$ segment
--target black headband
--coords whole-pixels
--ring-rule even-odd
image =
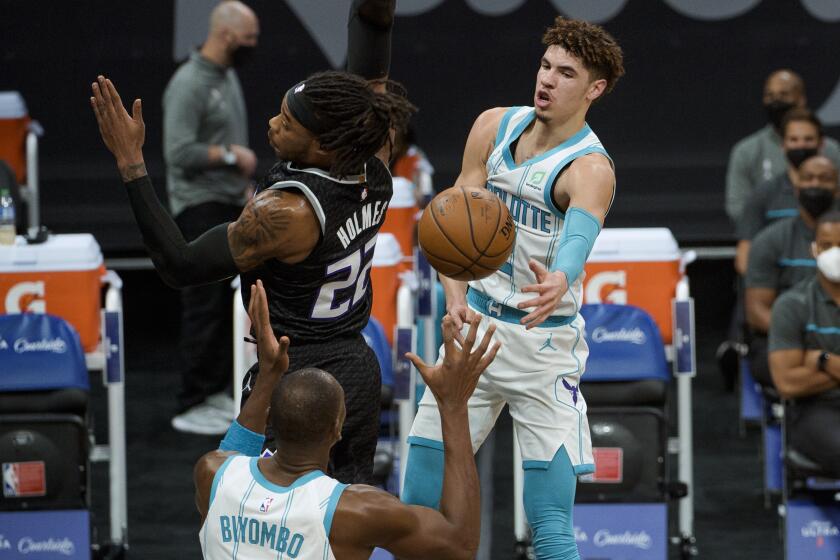
[[[303,81],[289,88],[285,95],[288,111],[302,126],[317,136],[318,136],[331,129],[335,125],[322,119],[318,116],[304,92],[307,83]]]

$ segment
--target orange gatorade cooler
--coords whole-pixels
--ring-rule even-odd
[[[672,337],[672,318],[671,303],[676,294],[676,285],[682,277],[680,252],[676,241],[668,228],[606,228],[599,234],[585,268],[584,303],[610,303],[635,305],[647,311],[655,320],[666,344],[670,344]]]
[[[0,160],[5,160],[15,173],[17,182],[23,185],[26,181],[26,167],[25,152],[26,138],[30,120],[24,100],[17,91],[2,91],[0,95]]]
[[[100,337],[100,298],[101,278],[105,271],[100,247],[91,234],[64,234],[51,236],[46,243],[29,245],[19,235],[15,246],[0,246],[0,311],[5,314],[26,312],[47,313],[59,316],[71,323],[78,332],[83,346],[86,352],[95,350]]]
[[[400,245],[393,234],[379,232],[370,273],[370,280],[372,284],[373,300],[371,314],[377,319],[384,329],[389,344],[393,345],[393,336],[396,323],[396,313],[397,293],[400,283],[400,268],[403,258]]]
[[[403,264],[402,269],[407,270],[413,269],[413,253],[416,218],[418,210],[414,194],[414,186],[412,182],[404,178],[395,176],[393,180],[393,195],[389,204],[384,221],[379,232],[392,234],[398,242],[403,256]]]

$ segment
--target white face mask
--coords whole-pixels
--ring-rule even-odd
[[[817,266],[820,272],[831,282],[840,282],[840,247],[832,247],[832,248],[824,251],[817,256]]]

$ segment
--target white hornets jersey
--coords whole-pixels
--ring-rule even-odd
[[[485,187],[497,195],[507,206],[517,229],[515,245],[508,261],[493,274],[481,280],[469,282],[470,287],[483,293],[490,300],[482,303],[488,308],[479,310],[491,317],[502,315],[501,305],[515,308],[520,302],[537,297],[536,293],[522,293],[522,287],[536,283],[535,275],[528,267],[529,259],[533,259],[550,269],[556,253],[564,221],[564,212],[557,208],[552,197],[552,189],[557,177],[573,160],[586,154],[599,153],[609,157],[595,133],[585,124],[581,130],[561,144],[519,165],[515,164],[511,145],[534,120],[536,111],[531,107],[512,107],[505,114],[500,123],[493,148],[486,165],[488,179]],[[554,315],[574,317],[580,308],[583,275],[580,276],[564,296]]]
[[[238,559],[245,560],[335,560],[329,542],[329,534],[334,512],[340,496],[346,486],[318,471],[311,472],[301,477],[288,487],[279,486],[268,481],[259,470],[256,457],[232,456],[226,460],[215,476],[212,485],[208,514],[199,533],[204,560]]]

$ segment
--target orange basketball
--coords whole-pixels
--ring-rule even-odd
[[[484,188],[474,187],[452,187],[436,195],[425,209],[418,225],[418,239],[420,248],[428,261],[438,272],[453,279],[465,281],[481,279],[495,272],[507,259],[513,247],[515,236],[514,223],[507,208],[496,195]]]

